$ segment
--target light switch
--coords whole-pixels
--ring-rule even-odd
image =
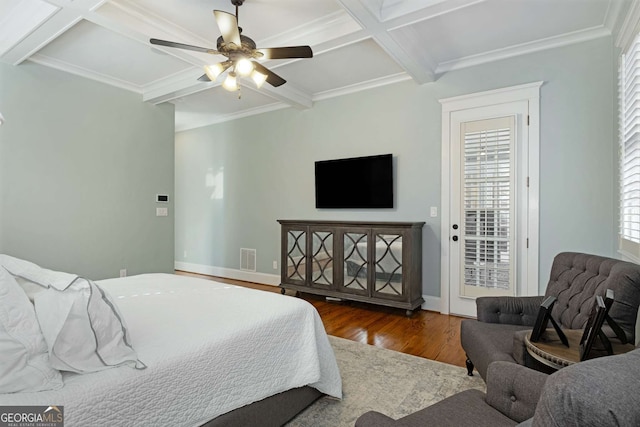
[[[168,208],[164,207],[160,207],[156,208],[156,216],[160,217],[161,216],[168,216]]]
[[[438,208],[436,207],[431,207],[430,210],[430,216],[433,217],[437,217],[438,215]]]

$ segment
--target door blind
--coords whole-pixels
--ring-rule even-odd
[[[637,36],[628,51],[622,56],[619,71],[619,88],[620,110],[619,114],[620,126],[620,245],[621,251],[636,259],[640,258],[640,41]]]
[[[512,229],[514,200],[513,157],[513,139],[514,117],[507,117],[480,121],[463,123],[463,134],[464,142],[463,163],[464,167],[462,201],[464,216],[462,234],[463,238],[464,282],[465,286],[510,290],[512,265],[513,233]]]

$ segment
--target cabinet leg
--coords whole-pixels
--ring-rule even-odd
[[[285,288],[281,288],[280,292],[283,296],[285,294],[286,290]]]
[[[413,314],[413,310],[406,310],[406,315],[407,317],[411,317]]]

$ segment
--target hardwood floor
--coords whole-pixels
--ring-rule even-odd
[[[466,357],[460,345],[459,331],[462,318],[418,309],[411,318],[406,317],[404,310],[353,302],[327,302],[323,298],[308,294],[302,294],[299,296],[314,305],[321,317],[328,334],[343,338],[459,366],[464,367]],[[270,292],[281,292],[279,287],[178,271],[176,274],[198,277],[252,288]]]

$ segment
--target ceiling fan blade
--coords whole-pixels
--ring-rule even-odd
[[[263,54],[263,59],[275,59],[298,58],[309,58],[313,57],[313,53],[310,46],[294,46],[290,47],[268,48],[256,49]]]
[[[195,46],[186,44],[151,38],[150,43],[152,44],[164,46],[189,50],[206,53],[213,54],[220,54],[217,50],[213,49]]]
[[[241,45],[240,32],[239,30],[236,16],[227,12],[222,11],[218,10],[213,11],[215,18],[216,22],[220,30],[223,40],[227,43],[233,43],[240,48]]]
[[[267,76],[266,82],[270,84],[275,87],[283,85],[287,81],[257,62],[253,61],[254,67],[255,65],[255,70]]]

